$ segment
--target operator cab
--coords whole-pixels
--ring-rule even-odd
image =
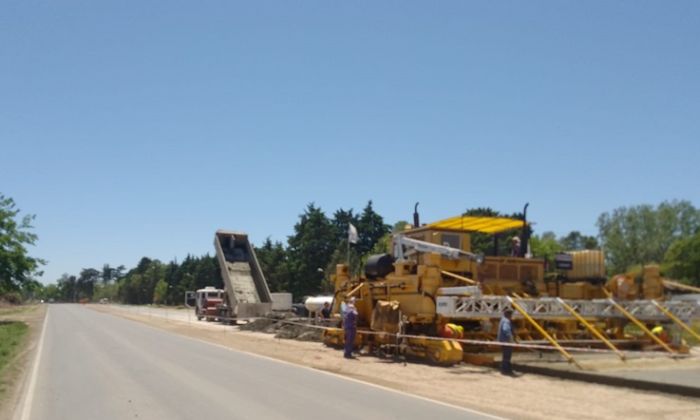
[[[515,293],[536,296],[546,292],[544,277],[544,260],[531,257],[528,252],[528,245],[530,229],[527,220],[499,217],[457,216],[451,218],[407,230],[400,234],[406,237],[459,250],[465,253],[479,253],[478,262],[467,258],[455,259],[441,256],[439,262],[440,269],[461,275],[479,282],[488,294],[510,294]],[[427,254],[417,254],[416,264],[426,264]],[[520,247],[510,250],[510,241],[517,237]],[[476,252],[472,246],[474,239],[481,245]]]

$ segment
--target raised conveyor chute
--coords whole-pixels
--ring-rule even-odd
[[[217,230],[214,243],[219,264],[226,291],[227,302],[224,306],[227,316],[240,318],[262,316],[271,311],[272,301],[270,292],[254,251],[246,233],[223,230]]]

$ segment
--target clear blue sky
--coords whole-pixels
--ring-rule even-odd
[[[36,231],[41,239],[31,253],[49,260],[43,282],[106,263],[131,267],[144,255],[165,260],[213,251],[212,240],[216,228],[247,230],[258,245],[268,236],[284,241],[307,203],[314,202],[329,213],[340,207],[361,209],[370,198],[388,222],[411,218],[413,202],[420,201],[423,221],[453,216],[470,207],[489,206],[504,212],[518,211],[528,200],[537,231],[596,233],[595,222],[600,213],[622,206],[680,198],[700,206],[700,1],[392,2],[28,1],[10,1],[0,5],[0,192],[15,199],[22,210],[37,215]]]

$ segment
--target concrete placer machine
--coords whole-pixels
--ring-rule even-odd
[[[514,328],[521,342],[548,342],[572,363],[576,361],[562,346],[606,346],[624,359],[620,348],[655,345],[672,354],[680,350],[650,332],[654,325],[687,327],[686,322],[700,316],[697,303],[665,301],[662,290],[625,300],[599,280],[571,279],[563,283],[546,281],[544,260],[524,256],[528,238],[525,220],[504,218],[460,216],[422,226],[415,219],[413,228],[393,236],[393,253],[369,256],[362,276],[351,277],[346,265],[338,264],[334,278],[335,290],[333,311],[340,320],[341,303],[350,297],[355,297],[358,314],[358,332],[355,345],[390,350],[397,347],[400,352],[444,365],[459,363],[470,353],[459,341],[445,339],[448,324],[458,324],[464,331],[460,338],[490,342],[495,341],[499,319],[505,308],[514,309]],[[522,248],[514,255],[505,256],[493,255],[484,257],[471,254],[471,234],[475,232],[493,235],[497,244],[499,234],[522,228]],[[343,344],[342,328],[332,328],[324,332],[324,342],[329,345]],[[625,326],[633,324],[645,333],[645,338],[633,338],[626,334]],[[590,287],[596,290],[596,294],[581,294]],[[470,352],[480,348],[469,346]]]
[[[263,316],[269,313],[272,309],[272,297],[256,256],[254,249],[250,243],[246,233],[226,230],[217,230],[215,234],[214,245],[224,285],[225,292],[223,301],[219,307],[219,318],[226,320]]]

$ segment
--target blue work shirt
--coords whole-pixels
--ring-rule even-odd
[[[348,330],[352,330],[356,329],[357,325],[357,318],[358,314],[357,310],[353,307],[348,307],[345,314],[344,319],[344,328]]]
[[[504,316],[500,321],[498,330],[497,341],[502,342],[513,342],[513,336],[512,325],[511,321]]]

